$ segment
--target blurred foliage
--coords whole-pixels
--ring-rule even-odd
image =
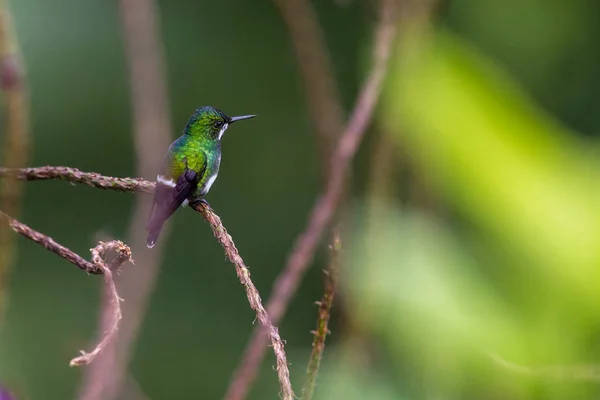
[[[407,155],[434,199],[433,205],[391,202],[385,198],[372,198],[370,208],[356,206],[354,228],[349,233],[355,241],[349,250],[344,278],[347,306],[355,325],[375,344],[366,361],[358,355],[339,356],[355,358],[357,366],[341,379],[355,382],[360,375],[384,371],[385,379],[357,384],[356,393],[371,393],[368,398],[398,398],[399,394],[420,398],[584,399],[598,396],[598,347],[594,339],[599,333],[600,224],[598,160],[589,149],[597,144],[573,133],[534,106],[505,74],[456,36],[440,29],[430,40],[420,40],[408,30],[399,47],[398,62],[389,82],[381,118],[395,142]],[[347,385],[341,385],[321,398],[346,398]],[[342,347],[344,352],[354,353],[361,343],[351,339]],[[336,366],[345,363],[338,359],[332,366],[333,382],[340,378]],[[446,213],[435,208],[443,203]]]
[[[317,388],[317,399],[586,399],[598,394],[597,382],[529,375],[499,362],[497,357],[528,368],[593,364],[598,361],[600,236],[598,153],[600,69],[600,3],[592,0],[499,1],[455,0],[445,8],[431,41],[403,37],[380,111],[355,164],[354,206],[349,210],[343,282]],[[286,29],[271,2],[199,1],[159,2],[166,50],[173,130],[177,135],[195,107],[209,103],[233,114],[258,113],[254,123],[230,129],[224,141],[222,169],[208,199],[233,236],[265,300],[319,188],[314,138]],[[11,2],[30,80],[34,131],[34,164],[66,165],[113,175],[132,175],[134,170],[129,94],[116,3],[108,2],[20,0]],[[176,213],[163,269],[135,350],[130,376],[150,398],[221,398],[254,324],[244,294],[205,222],[190,212]],[[10,310],[0,338],[0,381],[32,399],[72,399],[82,371],[68,368],[68,360],[93,340],[101,283],[35,245],[19,238],[18,262],[12,277]],[[133,197],[57,182],[28,183],[22,220],[85,256],[100,232],[123,239],[132,213]],[[365,72],[375,14],[368,4],[354,0],[343,6],[327,1],[314,3],[325,31],[346,107],[350,107]],[[287,345],[294,387],[301,385],[317,313],[312,302],[322,296],[323,251],[305,280],[279,330]],[[403,191],[399,197],[373,198],[363,189],[368,178],[373,136],[384,133],[396,146],[397,169],[411,169],[410,179],[395,170],[392,185],[425,193],[429,201],[421,203]],[[269,353],[251,399],[275,398],[278,388]]]

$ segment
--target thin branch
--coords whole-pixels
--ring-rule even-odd
[[[344,184],[350,165],[372,116],[386,72],[396,31],[396,17],[394,0],[383,0],[379,26],[377,28],[373,58],[373,67],[362,89],[348,124],[340,139],[332,159],[330,177],[324,194],[317,199],[304,232],[299,236],[283,270],[275,282],[273,292],[267,304],[267,310],[274,324],[279,323],[309,264],[312,260],[317,246],[325,230],[332,220],[343,192]],[[230,386],[228,400],[239,400],[244,398],[264,356],[267,340],[264,330],[256,328]]]
[[[41,245],[48,250],[63,258],[79,268],[91,274],[102,274],[103,270],[93,263],[86,260],[69,249],[61,245],[48,236],[34,230],[28,226],[0,211],[0,218],[10,229],[32,241]]]
[[[141,178],[119,178],[106,176],[92,172],[84,172],[74,168],[59,166],[44,166],[42,167],[15,169],[11,169],[0,167],[0,178],[15,176],[20,180],[30,181],[45,180],[61,180],[85,185],[96,188],[126,192],[135,192],[154,193],[155,183],[147,181]]]
[[[0,220],[15,232],[40,245],[75,265],[79,268],[91,274],[103,274],[106,287],[112,297],[112,323],[92,352],[88,353],[81,351],[82,355],[71,360],[70,366],[88,365],[100,353],[116,334],[121,317],[120,300],[112,276],[112,271],[117,270],[126,262],[133,262],[131,251],[123,242],[117,240],[106,243],[100,242],[95,248],[91,249],[92,257],[91,263],[69,249],[59,244],[48,236],[36,231],[15,219],[0,211]],[[116,253],[109,266],[105,262],[106,254],[110,249]]]
[[[328,163],[338,136],[342,132],[344,125],[344,113],[331,62],[326,46],[323,33],[314,9],[308,0],[274,0],[288,29],[304,84],[307,105],[315,126],[322,163],[322,178],[325,183],[329,172]]]
[[[131,103],[133,111],[133,135],[136,157],[136,175],[147,178],[155,175],[158,167],[171,141],[170,114],[163,46],[161,40],[159,10],[155,0],[118,0],[122,35],[127,63]],[[166,240],[160,241],[150,253],[145,247],[145,226],[150,209],[150,199],[146,196],[136,196],[134,212],[129,225],[127,240],[134,251],[141,267],[134,272],[128,271],[118,276],[117,283],[120,293],[127,297],[127,302],[122,305],[126,316],[116,340],[86,372],[82,384],[79,398],[83,400],[110,399],[122,397],[128,367],[132,352],[132,346],[145,316],[151,294],[161,267]],[[103,332],[111,322],[110,309],[106,309],[100,317],[99,332]],[[168,237],[170,224],[166,224],[162,236]]]
[[[235,267],[239,279],[245,289],[251,307],[256,313],[260,323],[268,332],[277,361],[277,371],[284,400],[293,400],[294,395],[289,378],[289,371],[283,342],[278,333],[277,329],[262,304],[259,293],[251,280],[249,271],[239,253],[232,238],[227,232],[218,215],[209,207],[203,204],[199,204],[194,207],[195,211],[199,212],[210,225],[215,237],[223,247],[228,258]],[[12,175],[24,180],[65,180],[107,190],[152,193],[154,188],[155,184],[141,179],[108,177],[95,173],[83,172],[73,168],[45,166],[37,168],[29,168],[21,170],[8,170],[0,167],[0,178]]]
[[[231,237],[227,232],[220,219],[212,210],[211,208],[203,203],[193,206],[207,221],[210,225],[217,240],[221,243],[230,262],[235,266],[237,275],[244,288],[251,307],[255,312],[262,326],[267,330],[277,361],[277,365],[276,369],[280,380],[282,394],[284,400],[290,400],[294,399],[294,395],[289,378],[289,372],[283,342],[280,337],[277,329],[273,324],[267,312],[263,306],[261,300],[259,293],[250,278],[250,273],[239,253]]]
[[[326,187],[329,176],[329,166],[335,144],[344,127],[344,110],[325,39],[315,11],[310,2],[306,0],[274,0],[287,27],[295,53],[305,94],[305,101],[313,121],[318,145],[322,186]],[[225,398],[239,398],[244,396],[245,387],[241,385],[230,385]]]
[[[333,235],[333,241],[330,247],[330,261],[328,269],[324,271],[325,277],[324,294],[322,300],[317,303],[319,309],[318,313],[317,328],[314,332],[314,337],[312,345],[312,349],[307,370],[307,377],[302,390],[302,400],[311,400],[315,389],[318,372],[323,355],[325,347],[326,336],[330,333],[328,327],[332,305],[334,300],[338,279],[340,261],[341,241],[339,231],[335,229]]]
[[[12,18],[5,0],[0,0],[0,88],[3,93],[4,106],[3,110],[5,139],[2,161],[8,168],[15,168],[27,165],[29,157],[29,127],[28,122],[29,114],[25,73],[20,57],[17,39],[13,31]],[[0,226],[0,296],[5,297],[5,288],[7,284],[8,274],[14,252],[12,244],[13,236],[7,228]],[[1,187],[0,208],[11,215],[18,217],[22,194],[22,185],[15,179],[7,179]],[[4,298],[0,298],[0,305],[4,304]]]

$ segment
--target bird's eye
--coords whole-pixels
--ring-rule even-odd
[[[215,127],[217,128],[221,128],[223,126],[223,122],[221,121],[216,121],[214,124]]]

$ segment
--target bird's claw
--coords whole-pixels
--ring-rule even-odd
[[[189,201],[190,205],[192,206],[196,206],[201,204],[208,208],[210,208],[210,204],[203,198],[197,198],[199,199],[194,199]]]

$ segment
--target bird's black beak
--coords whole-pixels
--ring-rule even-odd
[[[235,122],[238,121],[253,118],[257,115],[244,115],[242,116],[237,116],[231,117],[229,122],[230,124]]]

